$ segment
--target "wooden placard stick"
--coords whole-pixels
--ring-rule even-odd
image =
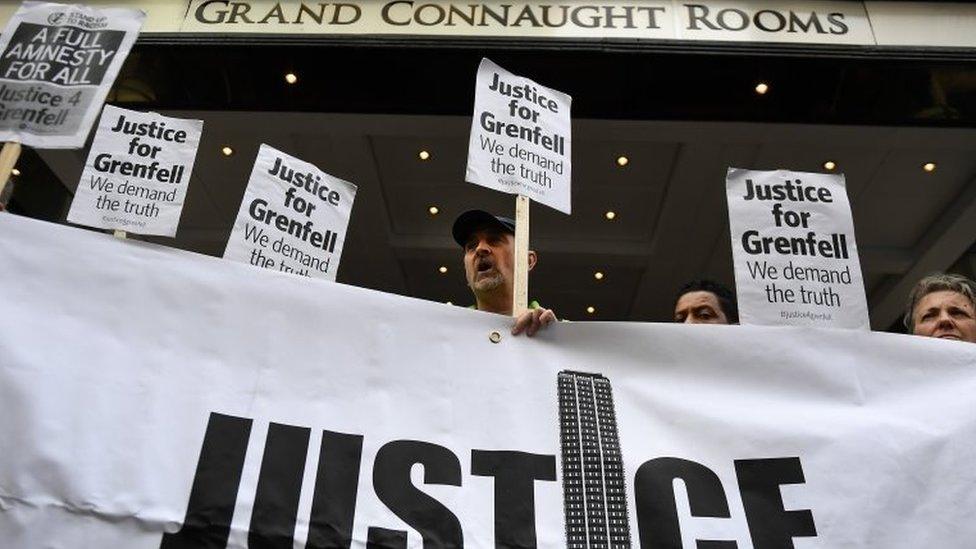
[[[5,142],[0,153],[0,193],[1,195],[11,176],[13,170],[19,158],[21,151],[21,144],[16,142]]]
[[[515,234],[515,248],[514,252],[515,260],[514,285],[512,315],[517,318],[528,309],[528,259],[530,227],[529,220],[530,199],[523,195],[518,195],[516,199]]]

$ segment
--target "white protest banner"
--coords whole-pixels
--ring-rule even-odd
[[[970,549],[976,534],[976,470],[971,466],[976,450],[976,344],[852,330],[628,323],[557,323],[531,339],[506,335],[492,344],[491,332],[507,334],[511,318],[345,286],[276,275],[242,265],[154,245],[127,246],[110,236],[0,214],[0,287],[4,288],[0,333],[0,533],[5,547],[123,547],[130,549],[301,547],[610,547],[674,548],[717,547],[857,549]]]
[[[96,8],[75,4],[62,4],[25,1],[5,27],[0,40],[0,141],[13,141],[39,148],[79,148],[83,146],[93,123],[118,73],[139,33],[145,14],[138,9]]]
[[[223,257],[264,268],[316,278],[335,280],[357,187],[353,184],[326,174],[313,165],[261,144],[246,191]]]
[[[740,322],[747,324],[810,326],[869,330],[869,317],[850,207],[843,175],[785,171],[757,171],[729,168],[726,187]]]
[[[520,194],[567,214],[571,214],[571,96],[540,85],[528,79],[511,74],[487,59],[483,59],[478,69],[474,113],[469,143],[466,181],[475,184],[511,194]]]
[[[69,222],[104,229],[114,229],[149,235],[175,236],[203,127],[202,120],[187,120],[165,117],[155,113],[143,113],[106,105],[67,218]]]

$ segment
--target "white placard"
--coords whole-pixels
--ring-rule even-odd
[[[357,187],[353,184],[331,176],[313,165],[262,144],[259,150],[237,218],[223,257],[268,269],[328,280],[335,280]]]
[[[176,234],[203,127],[203,121],[164,117],[158,114],[127,110],[107,105],[103,111],[93,143],[67,217],[68,222],[99,228],[121,230],[140,234],[172,236]]]
[[[196,549],[203,547],[368,547],[371,539],[380,547],[608,547],[695,548],[699,539],[723,547],[851,549],[969,549],[976,534],[976,470],[971,466],[976,452],[976,345],[914,336],[843,330],[609,322],[556,323],[532,339],[506,335],[513,319],[339,284],[320,284],[152,244],[131,247],[107,235],[0,214],[0,286],[4,289],[0,322],[0,539],[4,548]],[[493,330],[505,334],[497,344],[488,339]]]
[[[474,113],[469,143],[466,181],[503,192],[523,195],[567,214],[571,214],[571,97],[563,93],[540,85],[531,80],[510,73],[484,58],[478,68]]]
[[[810,326],[869,330],[868,311],[850,207],[843,175],[785,171],[758,171],[729,168],[726,185],[740,323],[748,324]]]
[[[82,148],[107,94],[139,33],[145,15],[141,10],[116,8],[98,9],[76,4],[61,4],[26,1],[5,26],[0,41],[0,141],[14,141],[38,148]]]

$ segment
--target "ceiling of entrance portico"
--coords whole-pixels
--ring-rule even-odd
[[[895,321],[908,288],[920,276],[955,263],[976,241],[976,129],[860,127],[711,122],[671,122],[576,120],[573,137],[573,216],[567,216],[539,205],[532,205],[532,246],[540,253],[540,263],[530,280],[530,294],[569,319],[667,321],[675,289],[691,278],[708,277],[732,284],[731,255],[724,192],[726,167],[820,171],[825,160],[833,160],[846,175],[874,327],[885,329]],[[449,235],[451,221],[459,212],[476,206],[512,216],[513,198],[463,182],[470,119],[466,117],[244,112],[167,112],[174,116],[204,118],[205,129],[177,238],[156,241],[203,253],[220,256],[237,212],[259,143],[267,143],[359,186],[339,275],[340,282],[433,300],[469,304],[458,249]],[[40,152],[43,159],[71,190],[76,185],[87,150]],[[937,162],[936,172],[926,174],[920,167],[927,162]],[[421,149],[430,151],[432,158],[424,163],[417,156]],[[226,158],[219,150],[227,143],[236,153]],[[614,162],[622,154],[631,160],[623,169]],[[592,276],[597,269],[607,275],[599,282]],[[427,212],[432,204],[441,210],[435,217]],[[604,217],[609,209],[618,215],[612,222]],[[596,314],[586,314],[586,306],[596,307]]]

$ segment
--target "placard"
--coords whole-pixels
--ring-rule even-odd
[[[785,171],[757,171],[729,168],[726,185],[740,323],[747,324],[784,325],[869,329],[868,311],[849,202],[843,175]]]
[[[357,187],[353,184],[331,176],[312,165],[262,143],[232,232],[223,257],[268,269],[328,280],[335,280]]]
[[[179,222],[203,127],[203,121],[171,118],[154,113],[144,113],[107,105],[104,109],[93,143],[67,217],[68,222],[104,229],[113,229],[148,235],[175,236]]]
[[[0,141],[14,141],[37,148],[79,148],[84,145],[93,123],[139,32],[146,15],[141,10],[117,8],[98,9],[78,4],[61,4],[26,1],[8,22],[0,39]]]
[[[477,75],[475,105],[469,144],[466,181],[511,194],[520,194],[567,214],[571,214],[571,122],[570,118],[571,96],[540,85],[529,79],[512,74],[486,59],[482,59]]]

